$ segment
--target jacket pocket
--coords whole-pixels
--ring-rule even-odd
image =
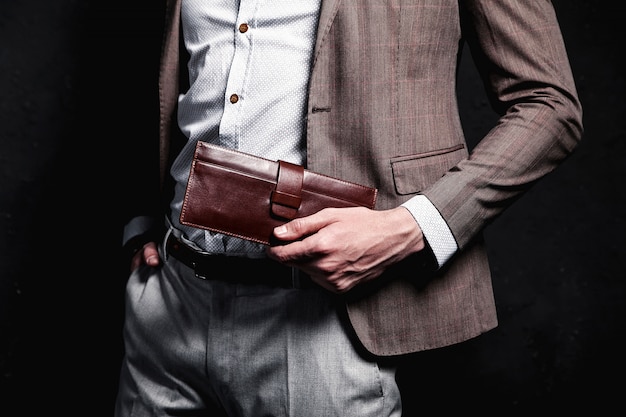
[[[436,181],[461,160],[467,156],[467,154],[464,143],[450,147],[418,154],[392,158],[391,163],[394,182],[397,193],[401,195],[414,194],[423,190]]]

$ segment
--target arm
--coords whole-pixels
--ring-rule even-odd
[[[550,2],[506,0],[496,1],[461,1],[462,27],[494,107],[501,116],[499,121],[469,156],[423,192],[444,220],[461,250],[491,221],[538,180],[550,172],[574,150],[582,135],[582,113],[555,13]],[[302,269],[322,286],[336,292],[344,292],[358,284],[378,277],[389,266],[427,247],[417,216],[413,218],[404,207],[388,210],[344,209],[324,210],[306,218],[295,220],[275,230],[276,237],[293,243],[268,249],[269,256]]]
[[[125,225],[123,236],[123,251],[130,260],[130,268],[131,272],[144,263],[150,266],[156,266],[160,263],[156,241],[157,241],[159,228],[157,223],[154,218],[146,216],[140,216],[132,219]]]
[[[582,136],[582,113],[564,44],[553,8],[549,1],[507,1],[461,1],[462,28],[492,104],[501,117],[496,125],[480,142],[469,156],[428,189],[424,193],[440,212],[455,236],[460,248],[466,246],[478,233],[527,189],[558,166],[576,147]]]

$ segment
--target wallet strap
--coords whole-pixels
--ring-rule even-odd
[[[291,219],[295,218],[302,201],[301,195],[304,173],[304,169],[302,166],[279,160],[279,164],[276,187],[272,192],[270,197],[272,214],[287,219]]]

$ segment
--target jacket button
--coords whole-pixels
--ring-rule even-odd
[[[232,94],[230,97],[230,103],[234,104],[238,102],[239,98],[237,94]]]
[[[247,32],[249,27],[246,23],[242,23],[241,25],[240,23],[239,29],[240,33],[245,33]]]

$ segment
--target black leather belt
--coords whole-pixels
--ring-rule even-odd
[[[257,259],[233,256],[205,254],[197,251],[170,234],[165,243],[167,254],[172,256],[187,266],[194,270],[196,277],[203,279],[212,279],[241,284],[248,284],[265,285],[284,288],[310,288],[315,285],[307,275],[296,269],[268,259]]]

